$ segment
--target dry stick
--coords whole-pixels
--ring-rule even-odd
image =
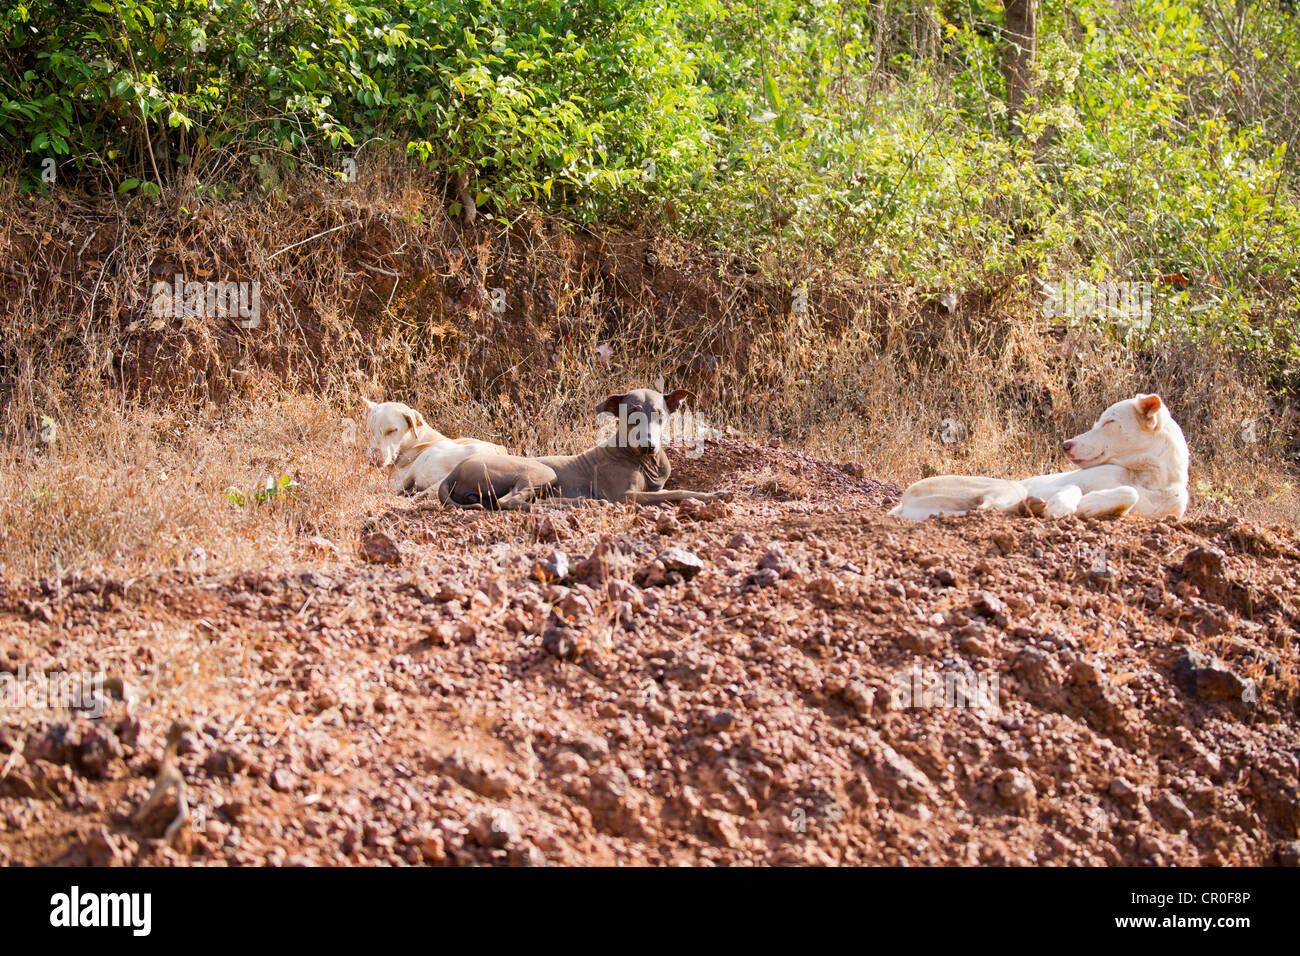
[[[268,262],[283,253],[306,243],[334,232],[352,226],[360,224],[363,219],[358,219],[352,222],[333,227],[322,232],[285,247],[270,255],[267,260]]]
[[[133,817],[137,824],[143,821],[147,814],[157,806],[170,789],[176,788],[178,812],[164,833],[164,839],[170,844],[180,826],[189,816],[185,780],[177,765],[177,751],[182,737],[194,728],[188,720],[182,718],[174,721],[168,731],[163,758],[157,774],[152,792]]]

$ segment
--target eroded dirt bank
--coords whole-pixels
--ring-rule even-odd
[[[230,578],[175,571],[147,579],[0,582],[0,669],[29,689],[55,671],[106,673],[100,720],[58,709],[0,710],[0,863],[913,863],[1195,864],[1300,863],[1296,636],[1300,630],[1300,546],[1291,535],[1201,513],[1181,522],[1045,522],[984,514],[910,526],[884,515],[900,489],[795,453],[723,440],[675,463],[674,486],[735,488],[747,494],[724,506],[608,507],[518,515],[396,510],[375,518],[366,562],[349,541],[314,566]],[[170,723],[183,716],[197,727],[181,749],[191,813],[170,847],[160,838],[177,811],[171,800],[142,822],[131,817],[150,789]]]

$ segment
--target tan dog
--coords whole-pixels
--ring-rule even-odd
[[[474,454],[507,454],[506,448],[492,443],[468,438],[450,439],[428,424],[418,411],[400,402],[375,403],[363,398],[367,412],[367,428],[369,432],[369,455],[372,465],[389,468],[389,488],[396,493],[436,493],[437,487],[457,464]]]
[[[683,389],[665,396],[654,390],[642,389],[608,397],[595,411],[617,415],[620,423],[616,433],[606,441],[578,455],[533,457],[476,454],[459,463],[443,484],[438,494],[443,503],[469,508],[526,510],[534,500],[546,499],[547,503],[569,503],[581,499],[643,503],[678,502],[691,498],[703,501],[730,497],[729,493],[663,490],[672,469],[664,448],[663,429],[668,416],[693,396]]]
[[[973,510],[1026,511],[1037,516],[1056,517],[1075,513],[1087,517],[1118,517],[1130,513],[1143,517],[1183,516],[1188,503],[1189,453],[1183,433],[1158,395],[1147,394],[1116,403],[1105,410],[1092,429],[1062,443],[1061,449],[1078,470],[1041,475],[1018,481],[979,477],[939,476],[911,484],[890,514],[918,522],[936,514],[960,514]]]

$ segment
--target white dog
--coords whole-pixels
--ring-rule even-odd
[[[935,514],[960,514],[973,510],[1026,511],[1037,516],[1056,517],[1073,514],[1089,517],[1119,517],[1130,512],[1143,517],[1183,516],[1188,503],[1189,453],[1183,433],[1158,395],[1150,394],[1119,402],[1106,409],[1092,429],[1062,443],[1061,448],[1078,470],[1037,476],[1018,481],[979,477],[939,476],[911,484],[890,514],[918,522]]]
[[[436,493],[437,488],[455,466],[473,454],[508,454],[507,449],[496,444],[469,438],[450,439],[429,425],[419,412],[400,402],[375,403],[363,398],[367,411],[367,427],[370,433],[369,456],[373,466],[389,468],[389,488],[395,492]]]

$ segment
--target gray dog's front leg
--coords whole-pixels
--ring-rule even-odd
[[[683,490],[673,490],[671,491],[653,491],[633,492],[623,497],[625,502],[641,504],[664,503],[675,503],[691,499],[703,501],[724,500],[730,500],[734,495],[730,492],[716,492],[712,493]]]
[[[565,497],[548,497],[537,501],[538,507],[553,507],[570,510],[595,506],[606,507],[613,506],[613,502],[603,498]]]
[[[525,511],[530,510],[533,501],[537,498],[539,489],[531,483],[522,483],[516,485],[511,491],[497,499],[496,506],[498,510],[510,510]]]

